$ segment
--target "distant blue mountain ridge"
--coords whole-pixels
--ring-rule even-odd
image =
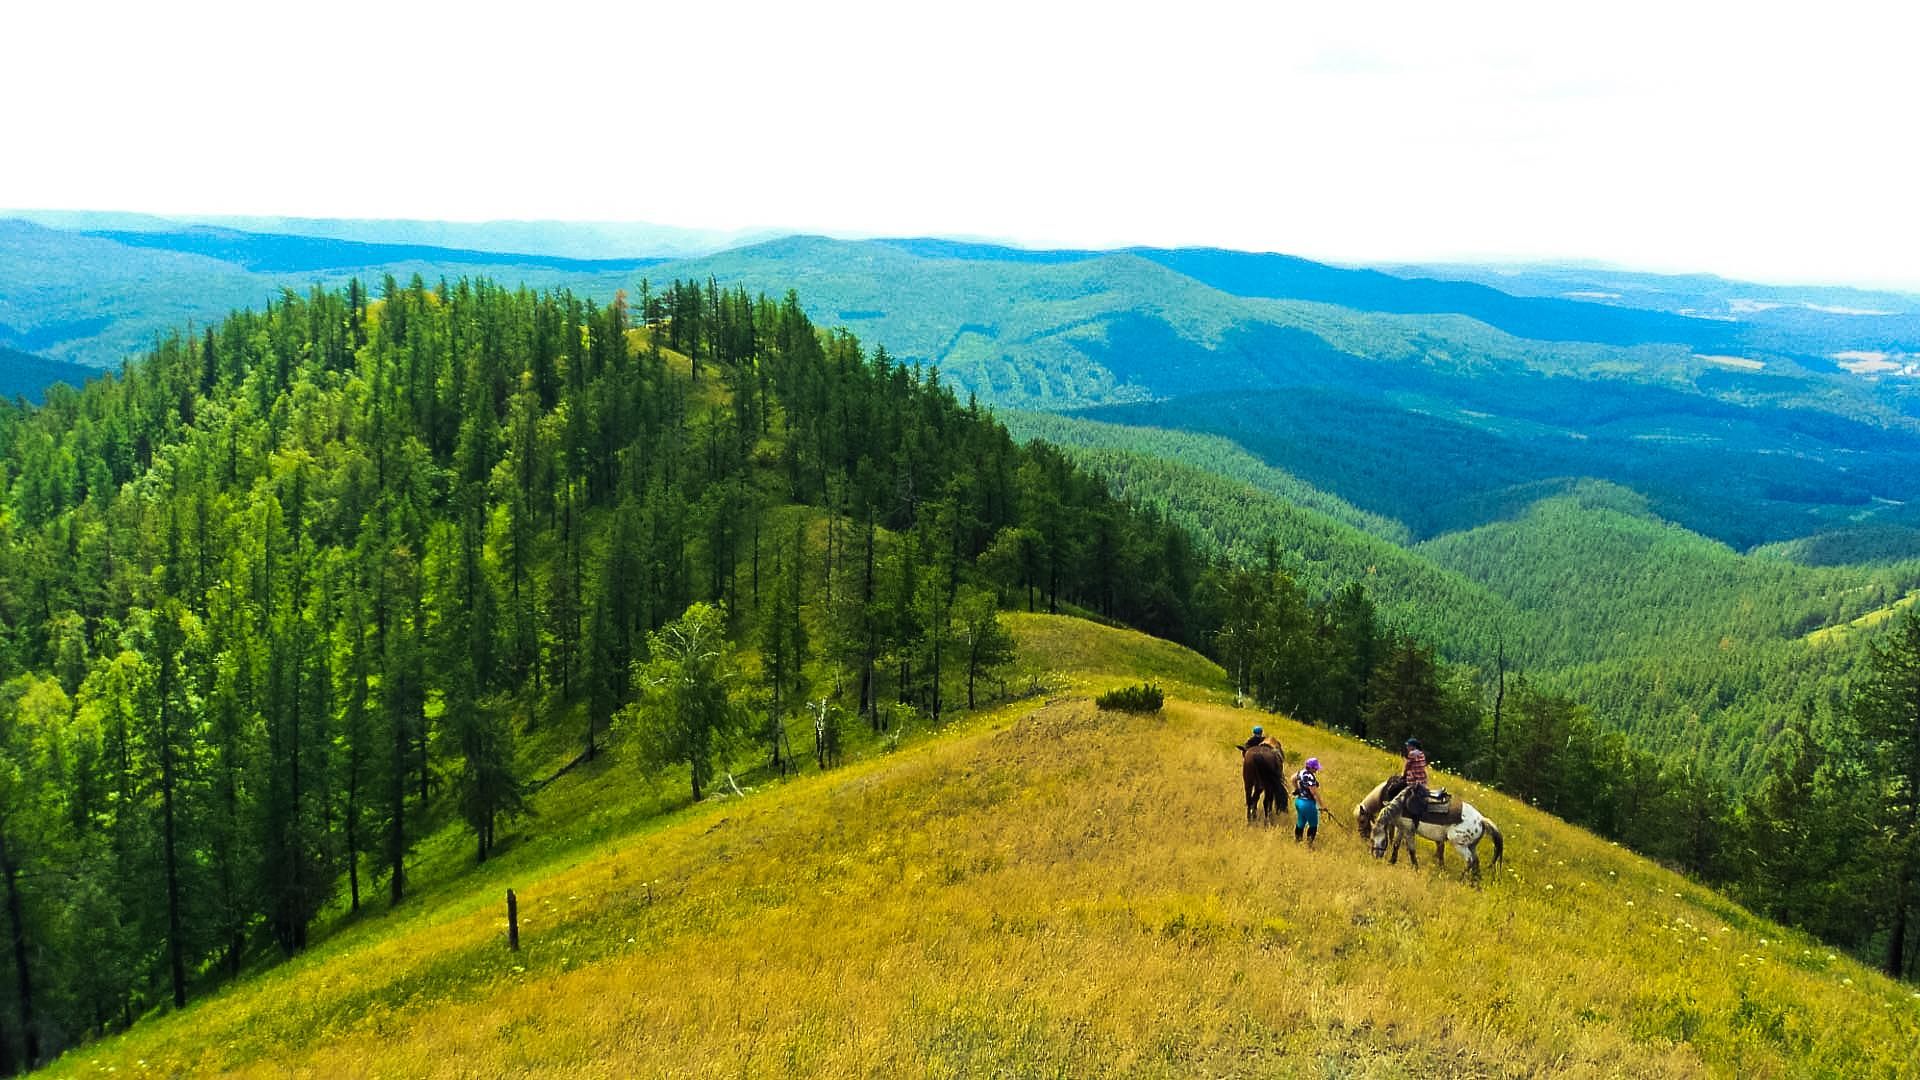
[[[58,381],[76,387],[82,385],[87,379],[102,374],[98,369],[44,358],[0,345],[0,400],[23,398],[32,403],[41,401],[47,388]]]
[[[449,266],[526,267],[593,273],[637,270],[667,261],[661,258],[587,259],[540,254],[512,253],[445,248],[414,244],[373,243],[308,236],[252,233],[229,229],[198,226],[175,231],[87,230],[83,235],[111,240],[129,246],[161,249],[205,256],[240,265],[254,272],[275,273],[338,270],[397,263],[420,262]]]
[[[1518,337],[1551,342],[1590,342],[1609,345],[1680,344],[1702,351],[1736,351],[1757,346],[1786,353],[1821,368],[1831,368],[1831,359],[1814,348],[1783,348],[1779,335],[1757,335],[1741,323],[1721,318],[1701,318],[1667,311],[1554,296],[1516,295],[1477,281],[1395,274],[1372,269],[1340,267],[1291,255],[1212,248],[1173,249],[1132,247],[1117,252],[1139,256],[1228,294],[1251,298],[1298,300],[1327,303],[1362,311],[1396,314],[1456,314],[1470,317]],[[1052,265],[1082,261],[1117,253],[1083,249],[1031,250],[993,244],[925,238],[876,241],[922,258]]]

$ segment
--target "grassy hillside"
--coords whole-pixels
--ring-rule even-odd
[[[1507,862],[1476,892],[1459,879],[1460,863],[1386,866],[1331,822],[1317,851],[1243,824],[1233,750],[1251,714],[1184,696],[1155,718],[1098,713],[1075,688],[987,710],[951,730],[833,770],[695,806],[649,806],[649,788],[616,751],[594,769],[567,774],[540,795],[544,838],[512,847],[480,874],[418,894],[402,911],[348,925],[297,960],[53,1065],[51,1076],[224,1071],[252,1075],[1188,1075],[1461,1076],[1590,1075],[1899,1076],[1920,1033],[1920,997],[1614,847],[1476,788],[1456,784],[1505,830]],[[1136,636],[1057,618],[1018,619],[1029,662],[1088,680],[1207,674],[1207,664]],[[1393,765],[1385,754],[1269,717],[1290,754],[1322,757],[1331,802],[1346,805]],[[523,948],[505,950],[502,890],[520,894]],[[1391,980],[1416,970],[1427,988],[1410,1000]]]

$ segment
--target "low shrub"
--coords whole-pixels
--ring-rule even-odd
[[[1163,690],[1155,683],[1147,682],[1137,685],[1118,688],[1101,695],[1095,700],[1098,709],[1140,713],[1159,712],[1164,704]]]

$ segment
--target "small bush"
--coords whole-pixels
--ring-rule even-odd
[[[1159,712],[1165,702],[1162,689],[1156,684],[1149,682],[1133,686],[1119,688],[1101,695],[1095,700],[1098,709],[1141,713]]]

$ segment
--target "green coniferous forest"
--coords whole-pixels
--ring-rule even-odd
[[[838,749],[832,710],[877,732],[905,708],[932,719],[975,705],[1011,656],[997,609],[1073,610],[1192,644],[1218,657],[1246,701],[1389,743],[1418,732],[1437,760],[1719,883],[1777,915],[1912,972],[1920,739],[1909,721],[1920,632],[1910,615],[1875,653],[1854,699],[1808,704],[1755,781],[1735,791],[1688,759],[1656,757],[1594,724],[1585,706],[1517,679],[1489,685],[1383,621],[1362,581],[1303,587],[1278,543],[1237,559],[1207,555],[1182,524],[1124,499],[1046,442],[1018,445],[996,420],[924,371],[811,324],[792,293],[779,301],[691,281],[606,304],[479,281],[388,280],[377,289],[313,290],[166,340],[116,376],[0,410],[0,868],[10,935],[0,987],[0,1073],[204,992],[269,956],[299,954],[327,904],[355,911],[405,904],[412,846],[441,822],[465,822],[476,861],[537,820],[523,814],[535,783],[516,745],[566,720],[581,759],[618,737],[700,799],[736,760],[827,768]],[[1837,820],[1779,860],[1768,837],[1808,827]]]
[[[51,391],[43,408],[0,414],[7,500],[0,526],[0,709],[7,718],[0,750],[0,863],[14,936],[3,1039],[9,1067],[239,970],[256,950],[300,951],[319,909],[340,889],[351,907],[405,901],[409,847],[429,824],[456,813],[471,825],[480,860],[514,823],[529,785],[514,748],[525,727],[573,702],[587,703],[578,745],[589,754],[663,657],[659,647],[690,605],[734,638],[756,637],[774,660],[770,704],[775,717],[802,709],[801,659],[810,647],[844,669],[850,710],[884,724],[890,698],[935,713],[964,704],[982,662],[1003,663],[1005,649],[980,629],[981,554],[1010,553],[1004,586],[1050,609],[1069,604],[1185,638],[1196,562],[1179,531],[1124,506],[1045,447],[1019,448],[982,410],[957,402],[936,379],[811,325],[796,306],[688,283],[629,307],[467,281],[430,287],[420,282],[295,295],[192,335],[174,335],[118,377]],[[689,762],[696,798],[731,733],[720,721],[679,738],[660,760]],[[809,643],[799,611],[800,580],[834,580],[825,640]],[[826,547],[774,524],[773,508],[800,502],[827,515]],[[764,719],[742,734],[791,755]]]

